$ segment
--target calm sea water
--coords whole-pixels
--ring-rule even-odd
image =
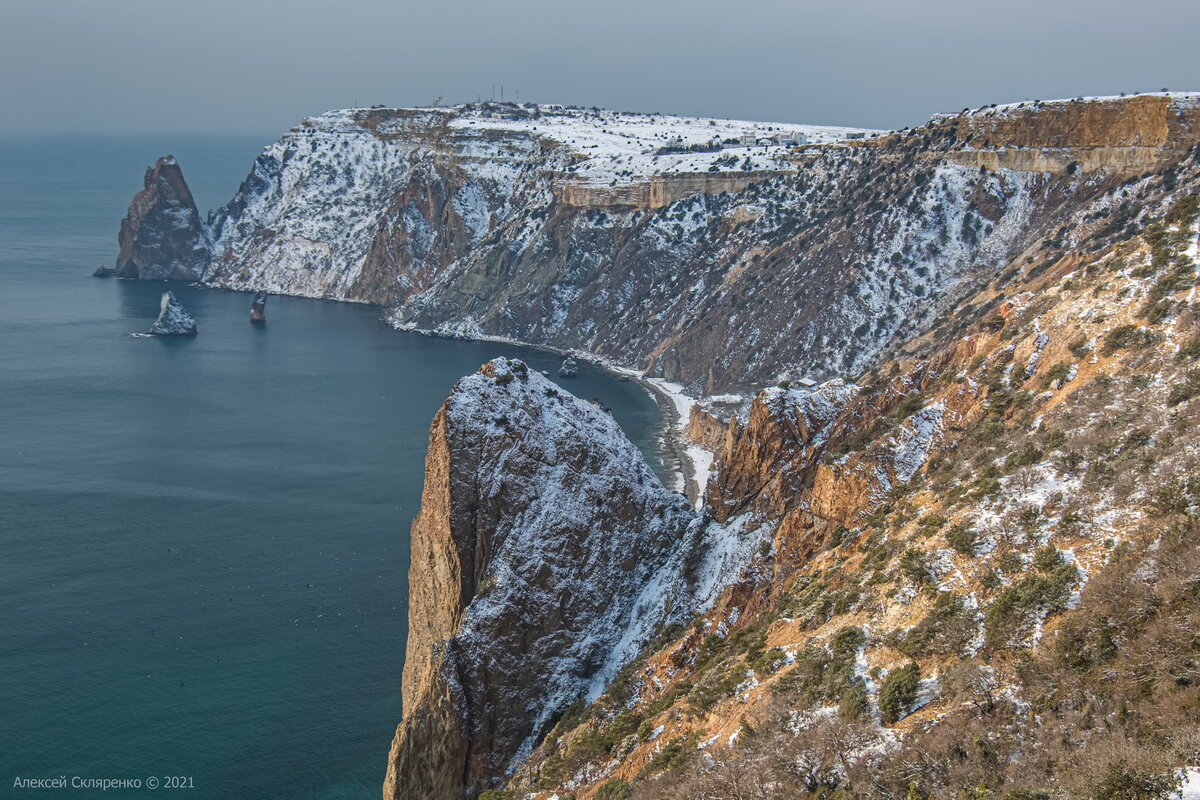
[[[246,139],[172,140],[0,140],[0,666],[0,787],[11,792],[14,778],[190,776],[196,798],[377,798],[390,741],[400,714],[409,524],[418,507],[429,421],[454,381],[497,354],[525,358],[535,369],[557,368],[551,355],[502,345],[439,340],[389,330],[372,307],[273,297],[265,328],[247,323],[250,296],[170,284],[201,327],[194,340],[133,338],[153,321],[164,284],[93,279],[90,272],[115,258],[117,225],[146,165],[167,151],[177,155],[203,209],[228,199],[264,141]],[[635,385],[587,367],[565,387],[584,397],[600,396],[643,450],[653,455],[660,416],[652,400]],[[144,791],[103,793],[104,797],[146,797]],[[101,794],[66,790],[73,798]]]

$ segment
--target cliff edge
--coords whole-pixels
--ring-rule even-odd
[[[571,703],[582,696],[639,616],[656,613],[638,602],[645,588],[674,555],[696,518],[683,497],[665,489],[607,412],[560,389],[518,360],[494,359],[456,385],[432,423],[421,509],[412,526],[409,631],[404,677],[404,717],[392,747],[383,797],[436,799],[474,796],[520,751],[529,749]]]

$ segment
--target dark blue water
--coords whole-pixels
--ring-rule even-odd
[[[195,798],[376,798],[400,708],[409,524],[418,507],[429,421],[454,381],[497,354],[523,357],[539,370],[558,366],[551,355],[504,345],[437,340],[385,328],[378,308],[273,297],[265,328],[247,323],[250,296],[170,284],[201,327],[196,339],[133,338],[153,321],[164,284],[91,279],[91,270],[114,259],[116,227],[147,163],[169,151],[178,156],[202,208],[215,206],[231,195],[263,141],[224,139],[185,141],[67,139],[0,141],[0,768],[0,786],[7,795],[15,778],[190,776]],[[639,387],[586,367],[566,388],[585,397],[600,396],[643,450],[653,453],[660,415]],[[144,791],[102,793],[104,797],[147,796]],[[75,798],[101,793],[64,790]]]

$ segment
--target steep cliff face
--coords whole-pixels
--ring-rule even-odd
[[[1193,150],[1160,174],[1130,183],[1110,194],[1110,207],[1132,209],[1116,238],[1095,244],[1112,219],[1097,213],[1081,223],[1072,248],[1035,248],[1005,269],[1006,276],[968,298],[963,309],[903,348],[909,354],[858,377],[805,390],[767,388],[727,423],[723,442],[715,441],[715,418],[696,419],[693,427],[718,454],[706,496],[714,515],[745,514],[775,522],[771,550],[761,552],[728,590],[669,643],[643,653],[627,679],[551,734],[508,784],[525,798],[632,796],[637,800],[700,796],[717,800],[766,796],[885,798],[1054,793],[1065,798],[1094,798],[1122,780],[1158,781],[1166,795],[1195,738],[1194,582],[1200,560],[1195,533],[1200,492],[1193,475],[1200,444],[1191,420],[1200,397],[1199,261],[1200,161]]]
[[[178,164],[172,156],[164,156],[145,172],[144,188],[135,195],[121,224],[119,235],[120,250],[114,268],[97,270],[97,275],[112,275],[125,278],[195,280],[204,276],[210,256],[211,244],[195,203]]]
[[[572,702],[599,693],[618,668],[664,624],[704,606],[734,577],[760,539],[739,525],[715,526],[694,513],[681,495],[666,490],[607,412],[562,390],[518,361],[496,359],[457,384],[432,424],[421,509],[412,526],[408,646],[404,671],[404,714],[390,756],[385,798],[469,798],[501,777],[513,758],[529,752]]]
[[[693,119],[544,106],[503,104],[436,109],[357,109],[309,118],[262,153],[236,198],[209,221],[215,246],[206,280],[214,285],[383,304],[396,326],[453,336],[494,337],[595,354],[614,363],[685,384],[693,393],[750,392],[783,376],[821,378],[861,371],[927,328],[1035,243],[1060,240],[1086,216],[1104,211],[1105,198],[1121,183],[1176,161],[1200,138],[1200,102],[1194,94],[1066,101],[986,108],[897,133],[847,141],[848,129]],[[770,144],[769,136],[807,136],[806,146]]]

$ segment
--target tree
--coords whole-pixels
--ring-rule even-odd
[[[879,695],[879,703],[883,725],[892,725],[904,717],[916,700],[920,681],[919,667],[914,661],[889,673],[885,679]]]

